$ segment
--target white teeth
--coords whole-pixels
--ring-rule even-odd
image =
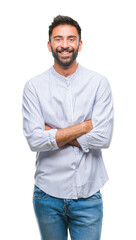
[[[61,54],[69,54],[69,52],[61,52]]]

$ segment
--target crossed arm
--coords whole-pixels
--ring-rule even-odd
[[[82,147],[80,145],[76,139],[77,138],[86,133],[90,132],[93,128],[92,122],[91,120],[87,120],[87,121],[77,124],[73,126],[62,129],[58,129],[57,132],[56,136],[56,140],[58,147],[61,147],[66,144],[72,145],[80,148]],[[49,125],[45,124],[45,130],[50,130],[52,129]]]
[[[100,84],[95,98],[95,102],[93,108],[92,116],[92,120],[88,120],[70,127],[61,129],[52,129],[51,127],[44,123],[43,115],[39,106],[39,102],[36,93],[36,91],[30,81],[25,85],[23,96],[23,131],[31,150],[36,152],[45,151],[53,151],[66,144],[77,146],[82,148],[84,152],[88,152],[91,149],[97,149],[108,148],[110,144],[112,135],[113,127],[113,109],[112,96],[109,84],[105,77],[103,78]],[[91,125],[93,120],[93,126]]]

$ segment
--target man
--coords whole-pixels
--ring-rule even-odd
[[[70,235],[72,240],[100,240],[103,214],[103,204],[100,190],[108,179],[101,152],[101,148],[108,148],[111,140],[113,127],[113,108],[112,97],[109,82],[104,76],[89,70],[80,65],[76,60],[78,54],[81,50],[82,45],[81,34],[81,29],[78,23],[70,17],[58,15],[49,27],[49,37],[48,48],[54,58],[54,65],[49,69],[43,73],[33,78],[26,83],[23,94],[23,124],[24,134],[32,151],[37,152],[36,159],[36,165],[35,182],[33,200],[34,208],[41,235],[41,239],[48,240],[67,240],[67,229],[69,229]]]

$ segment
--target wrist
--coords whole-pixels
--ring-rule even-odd
[[[87,130],[87,126],[86,122],[82,122],[81,125],[81,129],[82,127],[83,134],[86,134],[88,129]]]

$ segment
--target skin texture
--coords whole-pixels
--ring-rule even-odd
[[[82,45],[82,41],[79,41],[79,38],[77,30],[74,26],[66,25],[60,25],[56,27],[53,30],[51,38],[51,42],[48,42],[48,49],[51,53],[53,50],[56,54],[57,52],[57,51],[61,51],[61,49],[65,49],[71,52],[67,55],[62,55],[62,54],[58,52],[58,55],[59,59],[64,63],[68,62],[71,59],[73,52],[70,51],[72,51],[76,52],[76,51],[80,52],[81,50]],[[54,59],[54,69],[60,74],[67,77],[75,72],[78,66],[75,58],[74,62],[68,66],[63,66],[57,62],[55,58]]]
[[[53,31],[51,37],[51,43],[49,40],[47,45],[49,52],[51,52],[54,58],[54,69],[60,74],[66,77],[74,73],[76,70],[78,66],[76,59],[76,58],[78,54],[81,50],[82,45],[82,41],[80,40],[79,42],[79,36],[76,27],[70,25],[64,24],[66,25],[59,25],[53,29]],[[56,140],[58,147],[64,146],[66,144],[76,146],[80,148],[81,147],[76,138],[92,130],[93,128],[91,120],[86,121],[67,128],[57,130],[56,139]],[[52,129],[49,125],[45,124],[45,130],[47,131]]]
[[[77,140],[76,139],[68,143],[70,145],[76,146],[80,148],[81,148],[81,147]],[[52,128],[48,125],[46,123],[45,128],[45,130],[51,130]]]
[[[77,147],[81,148],[81,147],[77,140],[75,139],[78,137],[82,135],[83,134],[90,132],[93,128],[92,121],[90,120],[88,120],[83,122],[67,128],[62,129],[58,129],[57,132],[56,136],[56,140],[58,147],[60,147],[66,144],[72,145]],[[45,124],[45,130],[47,130],[47,131],[52,129],[54,129],[49,126],[50,125]]]

